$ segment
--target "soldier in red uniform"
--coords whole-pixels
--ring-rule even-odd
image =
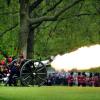
[[[71,72],[67,79],[68,83],[68,86],[73,86],[73,80],[74,82],[73,76],[73,72]]]
[[[78,72],[77,81],[78,79],[78,86],[81,86],[81,74],[82,73]]]
[[[94,86],[95,80],[93,73],[90,73],[89,82],[89,86]]]
[[[86,75],[84,71],[81,76],[81,82],[82,86],[86,86]]]
[[[100,73],[98,73],[98,74],[99,86],[100,88]]]
[[[97,73],[95,73],[94,78],[94,86],[97,87],[99,86],[99,74]]]
[[[78,79],[78,86],[86,86],[86,77],[85,72],[81,73],[80,71],[78,74],[77,81]]]

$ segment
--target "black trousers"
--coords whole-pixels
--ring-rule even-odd
[[[15,75],[19,77],[20,76],[20,72],[16,72],[15,74],[15,72],[11,72],[9,78],[8,82],[9,86],[13,86],[11,85],[17,86],[17,81],[15,77],[13,76]]]

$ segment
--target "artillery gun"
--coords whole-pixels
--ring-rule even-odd
[[[49,60],[43,60],[45,61],[37,60],[31,60],[28,59],[24,60],[20,66],[20,77],[17,78],[20,80],[21,85],[26,86],[38,85],[39,86],[43,85],[47,80],[47,66],[49,66],[51,61],[51,59]],[[16,58],[15,60],[10,63],[12,63],[18,60]]]
[[[38,86],[42,85],[46,82],[47,76],[47,70],[46,66],[49,64],[49,60],[43,61],[39,61],[27,60],[22,66],[21,70],[20,71],[20,78],[21,82],[24,86],[35,85],[40,85]]]

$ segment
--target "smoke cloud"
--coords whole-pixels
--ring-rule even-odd
[[[80,48],[75,51],[68,53],[67,53],[63,55],[57,55],[51,63],[51,66],[56,70],[61,71],[62,69],[66,71],[68,71],[74,69],[81,70],[93,68],[98,67],[100,66],[100,45],[98,44],[90,46],[89,47],[85,46]]]

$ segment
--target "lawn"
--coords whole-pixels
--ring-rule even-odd
[[[100,88],[96,87],[98,88],[92,87],[75,87],[59,86],[54,86],[48,87],[45,86],[41,87],[0,87],[0,100],[100,100]]]

